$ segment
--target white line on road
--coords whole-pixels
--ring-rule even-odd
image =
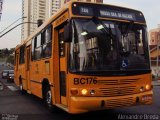
[[[6,86],[12,91],[17,91],[18,89],[12,86]]]

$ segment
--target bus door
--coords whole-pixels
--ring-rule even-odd
[[[26,82],[27,87],[26,85],[28,91],[29,89],[30,91],[30,57],[31,57],[30,53],[31,55],[30,51],[31,53],[30,48],[32,47],[28,46],[30,47],[27,47],[26,52],[26,80],[27,84]]]
[[[16,81],[15,80],[16,84],[19,84],[18,80],[19,81],[18,69],[19,65],[19,53],[16,53],[15,66],[16,64],[15,70],[14,74],[15,72],[15,79]]]
[[[64,36],[64,28],[63,28],[59,30],[58,33],[59,50],[59,63],[60,67],[59,70],[60,68],[59,72],[59,76],[60,80],[59,79],[60,83],[60,103],[66,106],[67,106],[67,102],[66,93],[67,92],[66,89],[67,85],[66,87],[67,83],[66,85],[66,75],[67,65],[66,60],[67,62],[67,57],[65,53],[65,49]]]

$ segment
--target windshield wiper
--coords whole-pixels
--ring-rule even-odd
[[[110,35],[111,38],[113,38],[112,33],[110,26],[110,24],[108,29],[105,24],[96,17],[94,16],[93,15],[92,20],[98,27],[99,24],[102,25],[105,31],[108,35]]]
[[[99,25],[103,25],[101,26],[105,29],[102,30],[101,28],[100,30],[105,32],[109,37],[111,40],[111,45],[114,45],[113,44],[113,34],[109,23],[109,28],[107,28],[105,24],[95,16],[94,17],[93,15],[92,20],[97,26]],[[113,47],[114,46],[112,46],[112,47]]]

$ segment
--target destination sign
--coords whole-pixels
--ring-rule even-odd
[[[135,20],[135,15],[130,13],[122,12],[117,11],[105,10],[100,10],[100,16],[105,17],[109,17],[118,18],[130,20]]]
[[[80,7],[80,14],[84,15],[88,15],[89,16],[93,15],[93,11],[92,8],[88,7]]]
[[[87,16],[91,16],[107,18],[112,18],[117,19],[128,20],[140,22],[145,22],[145,21],[144,17],[142,13],[138,11],[125,8],[119,7],[108,5],[93,4],[85,3],[81,3],[75,2],[74,4],[73,2],[72,9],[72,13],[76,15]]]

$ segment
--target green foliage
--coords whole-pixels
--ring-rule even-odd
[[[7,61],[5,62],[9,63],[14,64],[14,56],[8,56],[7,59]]]
[[[14,64],[14,49],[16,48],[11,48],[10,50],[6,48],[4,49],[0,49],[0,62],[4,62]]]

